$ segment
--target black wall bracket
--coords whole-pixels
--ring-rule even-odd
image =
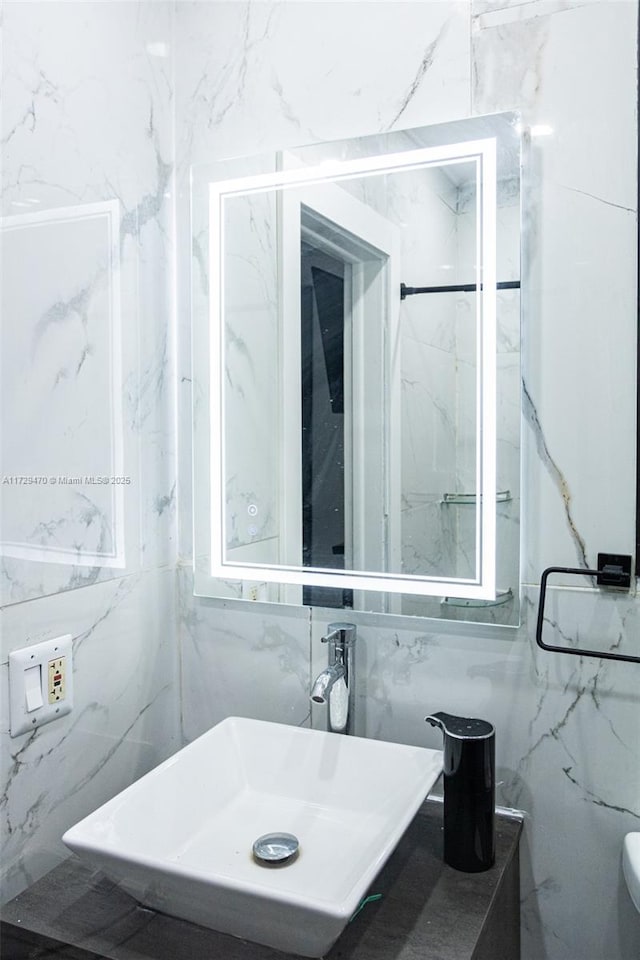
[[[640,663],[640,656],[613,653],[609,651],[585,650],[578,647],[562,647],[545,643],[542,638],[544,622],[544,611],[546,596],[547,581],[550,574],[559,573],[580,576],[594,576],[598,586],[629,590],[631,583],[631,555],[598,553],[598,568],[594,570],[556,566],[545,569],[542,574],[541,579],[536,634],[536,644],[545,651],[629,662]]]

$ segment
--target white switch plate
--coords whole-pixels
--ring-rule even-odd
[[[68,634],[54,639],[41,642],[9,653],[10,732],[11,737],[16,737],[63,716],[71,712],[73,701],[72,636]],[[64,659],[64,699],[49,703],[48,679],[49,675],[49,661]],[[41,697],[37,699],[43,705],[33,708],[34,692],[32,688],[29,696],[30,704],[27,703],[27,680],[34,677],[33,673],[27,674],[28,671],[40,666]]]

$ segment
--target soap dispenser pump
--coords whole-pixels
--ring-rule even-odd
[[[492,724],[484,720],[454,716],[444,712],[437,712],[426,717],[425,721],[442,729],[444,736],[444,861],[457,870],[467,872],[479,872],[489,869],[495,861],[495,730]]]

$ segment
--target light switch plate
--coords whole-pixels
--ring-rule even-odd
[[[38,643],[9,653],[10,736],[15,737],[28,732],[65,715],[71,711],[73,702],[72,637],[69,633],[60,637]],[[49,662],[62,660],[64,664],[64,698],[49,704]],[[40,666],[41,697],[37,698],[41,705],[33,708],[34,690],[30,690],[28,704],[27,699],[27,681],[33,678],[34,674],[26,672]]]

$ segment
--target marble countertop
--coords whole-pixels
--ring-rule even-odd
[[[420,810],[369,892],[383,894],[380,900],[366,905],[345,930],[325,960],[472,960],[504,877],[517,858],[521,820],[499,815],[496,822],[496,864],[491,870],[477,874],[461,873],[445,865],[442,859],[442,803],[430,800]],[[3,942],[38,944],[53,951],[41,954],[71,960],[189,960],[286,960],[286,954],[179,920],[144,908],[102,875],[72,856],[3,908]],[[16,960],[40,954],[20,953],[19,945],[14,948]]]

